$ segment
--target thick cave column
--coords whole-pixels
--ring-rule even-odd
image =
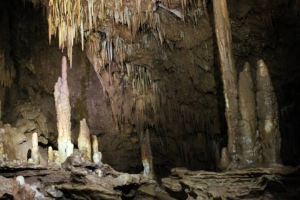
[[[263,60],[259,60],[257,63],[257,88],[256,99],[257,105],[258,127],[259,131],[261,140],[262,150],[262,158],[264,163],[268,166],[272,166],[281,163],[280,155],[281,139],[279,127],[278,111],[278,107],[274,91],[267,67]]]
[[[238,94],[239,98],[238,100],[241,117],[239,120],[238,126],[240,135],[239,136],[239,141],[241,152],[241,166],[248,166],[254,164],[258,161],[258,153],[256,150],[256,133],[257,127],[256,110],[255,95],[253,81],[250,69],[250,65],[247,61],[244,66],[243,71],[241,71],[239,75],[238,86]]]
[[[58,145],[59,159],[61,163],[65,161],[67,157],[71,155],[73,152],[73,145],[71,142],[71,108],[69,100],[69,91],[67,83],[67,62],[66,57],[62,57],[62,77],[59,77],[54,89],[55,103],[57,115],[57,119],[58,139]]]
[[[238,158],[237,154],[238,154],[237,150],[236,145],[238,127],[238,112],[237,89],[237,77],[232,50],[232,45],[231,30],[226,0],[213,0],[213,4],[215,25],[216,34],[218,46],[220,57],[220,61],[223,85],[223,89],[224,93],[226,106],[225,115],[227,123],[228,129],[228,153],[232,163],[236,163]]]

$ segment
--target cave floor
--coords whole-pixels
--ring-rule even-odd
[[[184,168],[173,168],[170,176],[162,179],[162,185],[159,185],[156,181],[149,179],[141,174],[132,174],[117,172],[108,165],[104,164],[97,165],[90,162],[66,164],[60,166],[52,162],[46,166],[29,164],[23,164],[11,162],[4,165],[1,163],[0,172],[0,199],[167,199],[244,199],[300,199],[300,172],[299,168],[285,167],[284,166],[273,168],[258,168],[239,170],[235,170],[224,172],[194,171],[190,171]]]

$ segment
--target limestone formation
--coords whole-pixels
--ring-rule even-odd
[[[102,154],[103,153],[99,152],[98,147],[98,141],[96,136],[94,135],[92,136],[92,140],[93,156],[93,162],[97,164],[101,164],[102,163],[101,158],[102,160]]]
[[[222,171],[225,171],[228,167],[230,163],[230,159],[229,158],[227,147],[223,147],[221,151],[221,157],[219,167]]]
[[[266,65],[262,59],[257,62],[257,72],[256,76],[257,80],[257,87],[256,98],[257,106],[258,128],[261,140],[262,150],[262,158],[264,163],[269,166],[276,165],[281,163],[280,155],[281,139],[279,127],[278,110],[277,100],[268,70]]]
[[[148,177],[153,179],[155,175],[154,176],[153,159],[152,154],[150,140],[149,131],[150,130],[146,129],[145,133],[141,133],[141,153],[142,161],[144,169],[144,176]]]
[[[54,162],[54,153],[51,145],[50,147],[49,145],[48,150],[48,162]]]
[[[91,160],[91,147],[90,132],[86,122],[86,120],[84,117],[80,122],[80,130],[78,140],[78,147],[80,151],[84,154],[84,158],[88,160]]]
[[[232,47],[231,30],[227,7],[226,0],[213,0],[213,6],[215,23],[215,27],[220,58],[221,71],[225,101],[225,117],[226,117],[228,132],[227,130],[228,138],[228,150],[229,156],[234,166],[238,159],[237,153],[238,154],[236,147],[238,119],[238,112],[237,89],[237,76],[233,58]]]
[[[57,82],[55,85],[54,91],[55,103],[57,115],[57,119],[58,141],[58,148],[60,160],[61,163],[65,161],[65,159],[73,153],[73,145],[71,142],[71,108],[69,100],[69,91],[67,81],[67,62],[66,57],[62,57],[62,77],[59,77]]]
[[[40,163],[40,156],[38,144],[38,136],[36,132],[35,131],[32,135],[32,145],[31,154],[31,158],[33,162],[33,163],[38,164]]]
[[[248,166],[257,162],[258,155],[255,151],[256,139],[257,121],[256,116],[256,108],[254,88],[250,67],[250,64],[246,61],[243,71],[240,72],[239,77],[238,86],[239,108],[241,117],[240,117],[238,126],[239,128],[239,136],[238,141],[240,146],[241,152],[241,166]]]

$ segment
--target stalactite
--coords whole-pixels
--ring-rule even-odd
[[[240,134],[239,138],[239,142],[241,150],[241,161],[243,166],[248,166],[258,161],[257,159],[258,157],[256,149],[256,131],[257,129],[256,112],[255,95],[253,85],[254,87],[250,69],[250,63],[245,63],[243,71],[239,75],[238,87],[239,107],[241,118],[238,125]]]
[[[65,161],[65,159],[73,153],[73,145],[71,142],[71,108],[69,100],[69,91],[67,81],[67,62],[66,57],[62,57],[62,77],[59,77],[54,89],[55,104],[56,108],[57,116],[58,141],[58,148],[60,160],[61,163]]]
[[[279,127],[278,111],[278,107],[276,97],[269,73],[266,65],[262,59],[257,62],[257,75],[256,73],[257,81],[257,89],[256,98],[257,106],[258,126],[262,147],[262,157],[265,164],[269,166],[273,166],[281,163],[280,155],[281,139]]]
[[[232,163],[236,165],[238,158],[238,153],[236,147],[236,142],[238,119],[238,112],[237,89],[237,77],[234,62],[232,50],[232,44],[230,23],[227,9],[226,0],[213,0],[213,5],[215,24],[216,35],[217,39],[219,52],[220,56],[220,61],[225,100],[226,107],[225,114],[228,130],[228,152]]]
[[[84,154],[84,158],[88,160],[91,160],[91,148],[90,133],[89,129],[87,125],[86,120],[84,117],[80,122],[80,130],[78,140],[78,147],[80,151]]]

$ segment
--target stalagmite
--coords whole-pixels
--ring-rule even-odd
[[[267,67],[263,60],[259,60],[257,63],[257,91],[256,96],[257,108],[258,124],[258,128],[260,135],[262,147],[262,158],[264,163],[268,166],[273,166],[281,163],[280,154],[281,140],[279,127],[278,112],[278,107],[274,91]]]
[[[258,156],[255,150],[256,132],[257,128],[256,113],[255,95],[253,87],[253,82],[250,68],[250,64],[246,61],[243,71],[240,72],[239,77],[238,85],[239,107],[241,118],[238,125],[240,134],[239,141],[241,151],[241,166],[248,166],[257,161]]]
[[[141,147],[141,153],[142,161],[144,169],[144,176],[148,177],[149,178],[154,179],[155,175],[154,177],[153,161],[151,147],[150,143],[149,130],[147,129],[146,131],[141,133],[140,139]]]
[[[215,25],[216,34],[220,58],[221,69],[224,94],[226,106],[225,115],[227,123],[228,129],[228,151],[230,159],[233,164],[237,163],[238,157],[238,152],[236,148],[236,142],[238,119],[238,112],[237,89],[237,78],[235,66],[233,57],[232,48],[231,30],[227,7],[226,0],[213,0],[213,5]]]
[[[48,149],[48,162],[54,162],[54,154],[53,150],[51,146],[49,146]]]
[[[71,142],[71,108],[69,100],[69,91],[67,83],[67,62],[66,57],[63,57],[62,62],[62,76],[61,78],[59,77],[54,89],[55,103],[57,115],[57,119],[58,139],[58,149],[60,160],[61,163],[65,161],[67,157],[71,155],[73,152],[73,145]]]
[[[230,160],[229,159],[227,147],[223,147],[221,151],[221,158],[220,162],[219,167],[221,170],[226,170],[229,165]]]
[[[33,162],[33,163],[38,164],[40,163],[40,157],[38,143],[38,136],[36,132],[35,131],[32,135],[32,145],[31,154],[31,158]]]
[[[98,141],[96,136],[94,134],[92,137],[93,142],[92,140],[93,144],[93,162],[97,164],[101,164],[102,163],[101,158],[102,160],[102,154],[103,153],[99,152],[98,147]]]
[[[88,160],[91,160],[91,147],[90,136],[90,132],[86,122],[86,120],[84,117],[80,122],[80,130],[78,140],[78,147],[84,155],[84,158]]]

